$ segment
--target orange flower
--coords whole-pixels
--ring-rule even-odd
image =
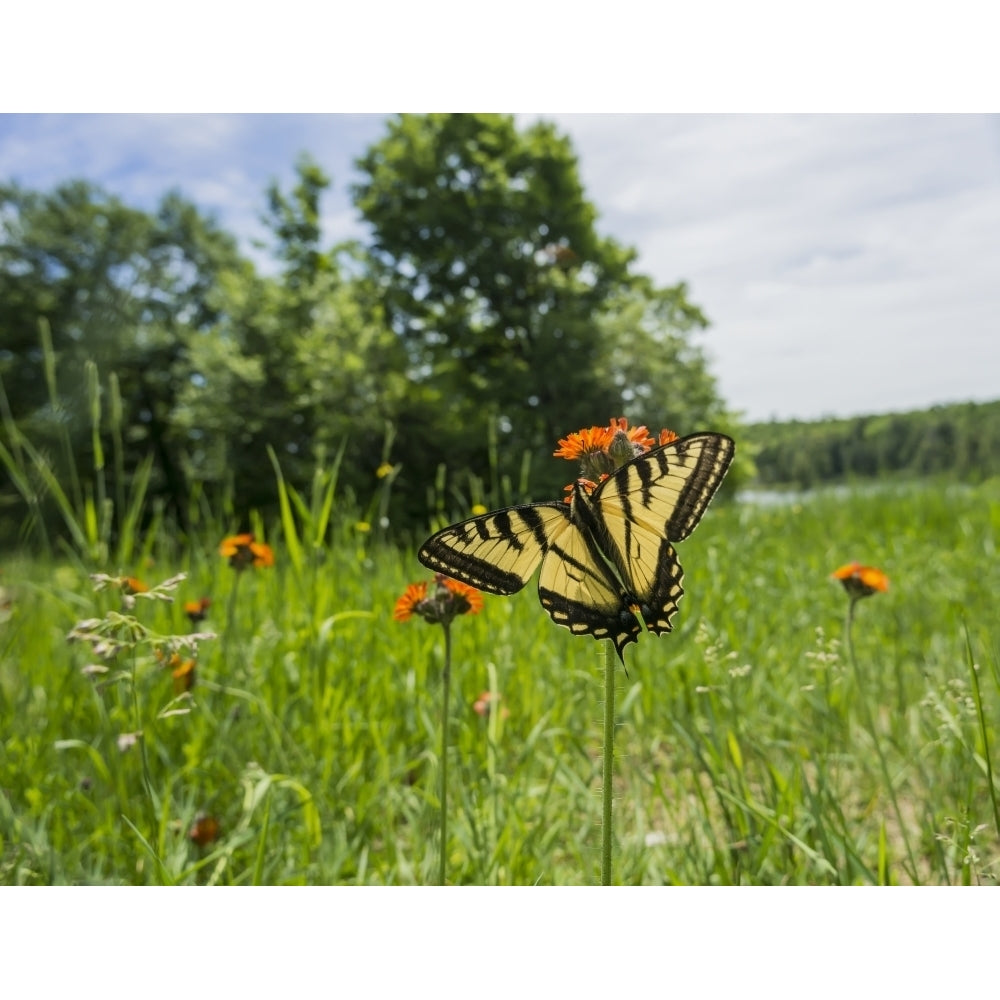
[[[677,435],[671,431],[661,430],[658,440],[653,438],[645,425],[630,427],[626,417],[610,418],[607,427],[592,427],[575,432],[560,440],[554,456],[569,459],[579,459],[581,463],[580,479],[584,481],[584,489],[589,493],[595,488],[593,484],[600,482],[623,465],[658,444],[662,445],[676,439]]]
[[[639,453],[649,450],[656,442],[650,435],[645,425],[630,428],[625,417],[610,419],[608,431],[611,438],[620,433],[625,434],[629,441],[639,446]],[[664,430],[661,434],[672,433]]]
[[[468,605],[467,609],[458,613],[478,614],[483,609],[483,598],[481,592],[475,588],[438,573],[436,580],[439,584],[443,584],[458,599],[464,600]]]
[[[424,582],[408,585],[404,593],[395,603],[393,619],[401,622],[409,620],[415,613],[429,623],[449,625],[454,618],[462,614],[476,614],[483,608],[483,597],[477,589],[440,574],[435,574],[435,589],[428,595],[428,584]]]
[[[220,824],[215,817],[204,813],[200,813],[196,816],[188,834],[189,839],[200,847],[204,847],[218,839],[220,832]]]
[[[855,561],[840,567],[832,574],[832,578],[839,580],[852,599],[869,596],[877,592],[887,592],[889,588],[889,580],[885,573],[874,567],[864,566]]]
[[[195,671],[196,663],[194,659],[187,659],[179,663],[172,672],[175,695],[191,690],[194,685],[196,676]],[[172,657],[171,664],[174,662]]]
[[[498,704],[502,699],[502,695],[498,693],[494,696],[490,691],[483,691],[473,705],[473,710],[479,715],[484,718],[488,718],[491,713],[494,704]],[[500,712],[501,719],[509,717],[509,710],[505,707],[501,707]]]
[[[570,434],[565,438],[559,440],[559,446],[554,453],[554,457],[561,457],[569,460],[582,459],[591,454],[604,452],[610,441],[611,435],[606,427],[591,427]]]
[[[211,604],[211,599],[207,597],[202,597],[195,601],[189,601],[184,604],[184,611],[192,623],[201,621],[206,617],[207,611]]]
[[[408,584],[405,593],[397,600],[393,614],[394,620],[402,622],[410,619],[417,605],[426,599],[427,582],[422,582],[415,584]]]
[[[251,565],[255,567],[269,567],[274,565],[274,557],[272,549],[267,544],[255,542],[255,536],[251,533],[245,533],[225,538],[220,545],[219,552],[224,558],[228,558],[230,566],[237,570],[242,570]]]

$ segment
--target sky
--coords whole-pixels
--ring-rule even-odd
[[[572,141],[587,196],[597,207],[599,231],[639,250],[638,268],[666,286],[683,280],[712,325],[696,339],[706,349],[723,398],[748,421],[867,414],[1000,398],[1000,116],[980,114],[547,114]],[[246,251],[263,232],[259,219],[269,181],[291,182],[296,157],[306,151],[334,178],[324,209],[324,235],[330,242],[366,234],[348,199],[354,160],[385,132],[384,115],[208,114],[135,115],[0,114],[0,179],[43,191],[69,178],[86,178],[137,207],[151,209],[166,190],[176,188],[240,238]],[[629,416],[655,425],[655,413]],[[539,116],[521,113],[518,124],[528,125]]]

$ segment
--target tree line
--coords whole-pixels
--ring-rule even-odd
[[[149,507],[157,507],[181,533],[189,530],[193,499],[226,497],[234,527],[244,526],[251,511],[273,514],[279,499],[272,453],[286,483],[306,492],[318,467],[338,466],[338,495],[366,511],[378,496],[379,528],[420,530],[441,506],[465,513],[471,493],[502,501],[559,496],[568,474],[550,456],[560,436],[618,415],[682,433],[707,428],[733,433],[737,423],[721,398],[697,336],[708,324],[683,282],[663,288],[635,269],[636,251],[599,232],[570,141],[547,122],[519,130],[508,115],[398,115],[356,163],[361,177],[350,193],[369,235],[362,240],[328,242],[320,226],[322,198],[332,182],[318,163],[303,155],[290,191],[271,184],[262,195],[271,267],[260,268],[242,251],[236,238],[177,191],[166,192],[153,212],[140,210],[82,179],[43,192],[0,183],[0,455],[12,475],[0,478],[1,545],[15,542],[26,519],[58,522],[51,484],[72,482],[79,495],[88,495],[97,469],[119,507],[141,469]]]
[[[913,477],[944,475],[974,483],[1000,474],[1000,401],[935,406],[925,410],[803,422],[799,421],[777,422],[752,425],[746,429],[746,439],[753,445],[758,482],[765,485],[792,485],[804,489],[825,483],[890,475]]]

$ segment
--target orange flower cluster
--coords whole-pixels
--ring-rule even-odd
[[[584,459],[589,455],[600,452],[607,453],[617,435],[624,434],[628,441],[638,448],[636,455],[646,451],[656,443],[644,425],[629,427],[626,417],[611,418],[607,427],[593,426],[570,434],[565,438],[559,439],[559,445],[553,456],[571,460]]]
[[[864,566],[857,562],[853,562],[840,567],[832,574],[832,578],[840,581],[849,595],[853,599],[869,596],[877,592],[887,592],[889,588],[889,580],[886,574],[879,569],[869,566]]]
[[[266,544],[257,542],[253,533],[245,533],[225,538],[220,545],[219,551],[221,555],[229,560],[229,565],[240,572],[250,566],[256,567],[270,567],[274,565],[274,555],[272,549]]]
[[[397,600],[393,614],[394,620],[401,622],[407,621],[414,615],[418,615],[430,623],[448,624],[460,614],[478,614],[483,608],[482,594],[475,588],[440,574],[435,574],[435,590],[428,595],[428,582],[422,582],[408,585],[403,595]]]
[[[645,425],[630,427],[626,417],[610,418],[608,426],[602,427],[595,426],[574,432],[559,440],[559,445],[553,456],[581,462],[581,474],[579,479],[588,493],[593,492],[597,485],[625,463],[656,446],[663,445],[677,439],[677,434],[669,430],[661,430],[657,438],[652,437]],[[573,484],[566,487],[567,493],[573,489]]]

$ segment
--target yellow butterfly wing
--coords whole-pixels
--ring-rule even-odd
[[[472,518],[441,530],[429,538],[417,553],[422,565],[489,593],[506,596],[521,590],[531,578],[550,544],[572,529],[569,506],[564,503],[553,502],[515,506]]]
[[[733,440],[721,434],[703,433],[688,436],[647,452],[618,469],[589,496],[580,483],[575,484],[572,505],[558,502],[521,505],[475,517],[437,532],[419,549],[418,558],[426,566],[491,594],[509,595],[522,590],[540,563],[539,598],[552,620],[574,632],[612,641],[621,659],[625,645],[636,640],[641,628],[637,610],[650,631],[659,634],[669,630],[682,593],[682,570],[672,543],[686,538],[693,531],[725,475],[734,454]]]
[[[681,584],[683,573],[672,542],[685,540],[696,527],[729,468],[736,447],[728,436],[712,433],[701,433],[679,439],[639,456],[612,474],[590,497],[587,518],[603,552],[614,565],[626,591],[639,607],[648,630],[658,634],[671,630],[671,620],[683,591]]]

